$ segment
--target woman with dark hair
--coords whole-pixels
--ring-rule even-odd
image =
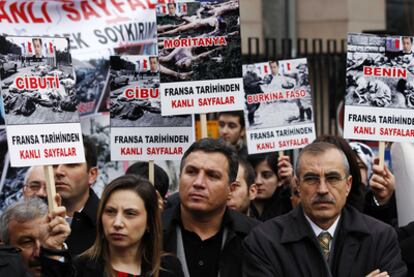
[[[173,256],[161,255],[162,243],[162,233],[158,200],[156,191],[149,181],[133,175],[124,175],[114,180],[105,187],[99,204],[97,216],[97,234],[95,243],[76,260],[75,264],[76,276],[97,276],[118,277],[122,276],[159,277],[168,277],[183,276],[179,260]]]
[[[355,208],[362,212],[364,209],[364,186],[361,180],[361,175],[360,170],[357,159],[356,160],[356,155],[347,141],[343,138],[338,136],[328,135],[324,135],[319,137],[314,141],[319,141],[331,143],[335,145],[342,150],[347,158],[349,165],[350,169],[350,173],[352,177],[352,184],[350,192],[347,198],[347,204],[349,204]]]
[[[289,212],[292,208],[290,197],[290,182],[292,181],[293,173],[293,169],[288,156],[279,156],[275,153],[267,153],[263,154],[253,155],[249,156],[249,161],[255,169],[256,174],[255,183],[257,187],[257,195],[252,205],[251,210],[253,216],[261,221],[265,221],[272,218]]]

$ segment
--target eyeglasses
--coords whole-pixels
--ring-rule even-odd
[[[334,173],[329,173],[322,177],[318,175],[306,175],[302,177],[302,182],[307,185],[315,186],[321,184],[321,180],[324,179],[325,183],[334,186],[340,184],[343,180],[347,178],[347,176],[341,176],[340,174]]]

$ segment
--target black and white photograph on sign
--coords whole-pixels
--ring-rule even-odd
[[[108,56],[108,49],[103,50],[85,53],[81,55],[78,54],[73,60],[73,64],[76,72],[76,88],[79,101],[79,105],[78,108],[80,116],[85,116],[96,113],[109,112],[110,104],[110,93],[111,88],[109,85],[110,76],[109,72],[110,62],[110,56]],[[113,49],[114,53],[120,53],[127,52],[128,54],[141,55],[145,54],[154,56],[157,50],[155,44],[151,44],[143,44],[139,46],[131,46]]]
[[[110,109],[111,123],[111,127],[165,127],[172,126],[177,127],[192,126],[192,121],[191,116],[187,115],[181,116],[161,116],[161,102],[159,92],[159,65],[157,56],[126,55],[124,56],[111,56],[110,63],[110,71],[109,84],[111,91],[111,105]]]
[[[245,110],[246,124],[248,129],[262,129],[264,128],[313,122],[313,113],[310,83],[308,79],[308,71],[306,59],[294,59],[296,60],[271,61],[253,64],[243,65],[243,79],[245,94]]]
[[[110,152],[110,123],[109,116],[102,114],[97,114],[93,116],[81,118],[82,133],[88,136],[91,141],[96,145],[97,153],[98,153],[97,158],[98,175],[92,189],[100,196],[104,188],[110,181],[124,174],[126,170],[122,167],[122,163],[117,161],[111,161]]]
[[[167,83],[171,82],[237,78],[241,76],[241,50],[239,4],[238,0],[221,0],[217,1],[175,1],[171,3],[157,5],[157,25],[161,83]]]
[[[345,99],[346,105],[357,106],[364,106],[389,108],[414,109],[414,66],[413,37],[403,36],[379,36],[364,34],[348,34],[347,73],[347,87]]]
[[[4,109],[3,102],[0,98],[0,129],[5,127],[4,113]],[[0,88],[0,95],[1,93],[1,86]]]
[[[0,36],[1,85],[6,124],[11,125],[74,122],[78,122],[79,118],[77,110],[78,101],[75,88],[75,80],[71,57],[69,51],[68,40],[63,38],[39,37],[28,37]]]
[[[79,102],[78,109],[80,117],[81,116],[92,114],[96,112],[100,102],[102,101],[108,77],[109,67],[109,59],[103,55],[93,58],[94,55],[87,55],[91,58],[85,60],[73,59],[73,65],[75,69],[76,77],[76,83],[75,87]]]

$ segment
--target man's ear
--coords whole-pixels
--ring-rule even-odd
[[[236,189],[237,185],[237,181],[232,181],[234,182],[230,183],[229,187],[230,193],[234,191]]]
[[[246,129],[247,128],[243,127],[240,134],[240,138],[243,139],[245,138],[246,133]]]
[[[88,172],[89,178],[89,185],[92,186],[95,182],[97,178],[98,174],[98,168],[96,167],[91,167]]]
[[[292,189],[295,189],[296,187],[296,192],[297,190],[300,195],[300,192],[301,188],[300,184],[299,179],[295,174],[292,179]]]
[[[255,183],[253,183],[249,188],[249,197],[250,201],[252,201],[256,198],[257,194],[257,187]]]
[[[350,192],[352,185],[352,175],[350,175],[347,177],[346,184],[346,195],[348,196]]]

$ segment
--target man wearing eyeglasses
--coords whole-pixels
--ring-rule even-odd
[[[23,191],[23,195],[25,199],[36,196],[37,197],[45,201],[46,203],[47,199],[46,186],[46,181],[45,179],[43,166],[32,166],[27,170],[24,181]]]
[[[244,253],[243,276],[248,277],[258,276],[265,277],[275,276],[338,277],[369,276],[367,277],[406,276],[406,267],[402,260],[395,232],[391,227],[361,213],[346,204],[346,199],[351,188],[352,178],[349,172],[349,165],[343,152],[334,145],[323,142],[316,142],[305,147],[299,155],[296,166],[296,176],[301,204],[288,214],[269,220],[253,230],[244,242]]]

